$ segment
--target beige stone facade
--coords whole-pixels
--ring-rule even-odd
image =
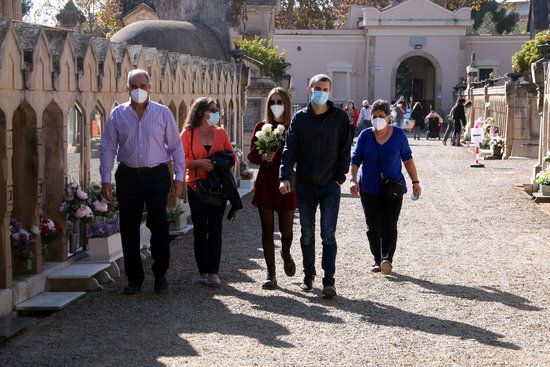
[[[66,220],[58,211],[66,181],[72,180],[86,187],[90,181],[99,181],[98,163],[99,159],[98,149],[102,131],[111,108],[130,99],[124,87],[128,72],[136,67],[150,71],[153,86],[151,98],[169,107],[181,127],[193,100],[202,96],[211,96],[218,101],[222,116],[221,123],[232,140],[242,144],[242,117],[245,99],[242,93],[249,86],[248,67],[235,62],[209,59],[95,38],[59,29],[13,21],[9,18],[0,18],[0,163],[0,289],[12,285],[12,260],[9,229],[10,217],[20,219],[26,228],[38,223],[41,214],[60,222],[66,228]],[[48,261],[64,261],[69,254],[65,240],[49,247]],[[38,240],[33,246],[32,273],[42,272],[43,253]]]

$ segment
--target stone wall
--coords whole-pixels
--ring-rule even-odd
[[[464,94],[467,99],[473,101],[473,107],[470,111],[468,119],[472,125],[479,119],[483,119],[493,116],[501,134],[505,139],[504,159],[511,156],[535,158],[538,154],[540,120],[536,111],[536,88],[534,84],[528,81],[516,79],[507,80],[504,85],[491,86],[489,82],[485,85],[471,84]]]
[[[233,62],[207,59],[134,45],[129,45],[72,33],[66,30],[12,21],[8,18],[0,18],[0,151],[0,288],[10,287],[12,280],[12,265],[9,232],[9,220],[12,216],[22,220],[26,228],[38,223],[40,213],[67,226],[65,220],[58,211],[65,183],[71,179],[86,187],[90,181],[98,179],[98,145],[105,122],[112,108],[129,99],[125,86],[128,72],[135,68],[149,70],[153,86],[151,98],[168,106],[181,126],[194,99],[203,96],[211,96],[218,101],[223,117],[221,123],[232,139],[242,144],[242,117],[245,98],[243,94],[249,83],[248,70]],[[48,250],[48,260],[61,261],[67,258],[66,244],[61,241]],[[42,247],[37,241],[34,245],[33,273],[42,271]]]

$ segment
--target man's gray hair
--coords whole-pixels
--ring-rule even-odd
[[[309,83],[309,87],[313,87],[319,82],[329,81],[330,87],[332,87],[332,81],[329,76],[328,76],[324,74],[317,74],[311,78]]]
[[[142,69],[133,69],[128,73],[127,84],[129,86],[135,77],[141,76],[145,76],[149,85],[150,81],[150,77],[148,72]]]

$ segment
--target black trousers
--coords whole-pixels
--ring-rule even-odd
[[[121,237],[124,257],[125,273],[130,284],[140,284],[145,280],[140,251],[140,228],[145,204],[147,208],[147,219],[146,224],[151,232],[151,253],[154,260],[152,271],[156,276],[165,274],[169,266],[170,253],[169,248],[169,224],[167,218],[167,198],[171,184],[169,171],[166,164],[162,164],[153,168],[145,170],[134,169],[120,164],[115,174],[117,186],[116,190],[119,207]]]
[[[193,225],[194,246],[195,258],[199,274],[218,274],[221,256],[222,242],[222,223],[225,210],[226,204],[216,207],[203,205],[198,199],[192,189],[189,186],[187,190]]]
[[[396,249],[397,235],[397,224],[402,204],[403,198],[395,199],[385,197],[379,194],[369,194],[361,192],[361,200],[367,224],[367,236],[369,241],[371,252],[374,257],[374,261],[378,264],[383,260],[393,261],[393,257]]]

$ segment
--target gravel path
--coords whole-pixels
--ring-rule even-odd
[[[135,296],[122,296],[123,279],[118,280],[101,292],[91,293],[63,311],[52,315],[0,346],[0,366],[379,366],[550,366],[549,260],[550,216],[513,185],[528,181],[534,160],[487,161],[484,169],[469,168],[474,157],[463,148],[445,147],[438,141],[411,141],[424,193],[418,202],[405,198],[399,226],[399,238],[392,276],[369,273],[371,262],[360,201],[343,190],[337,236],[339,247],[336,278],[338,297],[329,301],[320,297],[320,279],[316,279],[314,292],[304,293],[298,290],[301,272],[291,279],[282,275],[282,261],[277,257],[280,289],[266,292],[260,287],[265,274],[257,212],[250,206],[251,194],[244,198],[245,210],[238,213],[235,223],[224,222],[224,248],[221,271],[224,284],[219,291],[193,283],[196,275],[192,249],[192,234],[174,240],[169,292],[160,296],[152,293],[152,274],[148,274],[143,293]],[[300,262],[299,225],[296,217],[293,256]]]

